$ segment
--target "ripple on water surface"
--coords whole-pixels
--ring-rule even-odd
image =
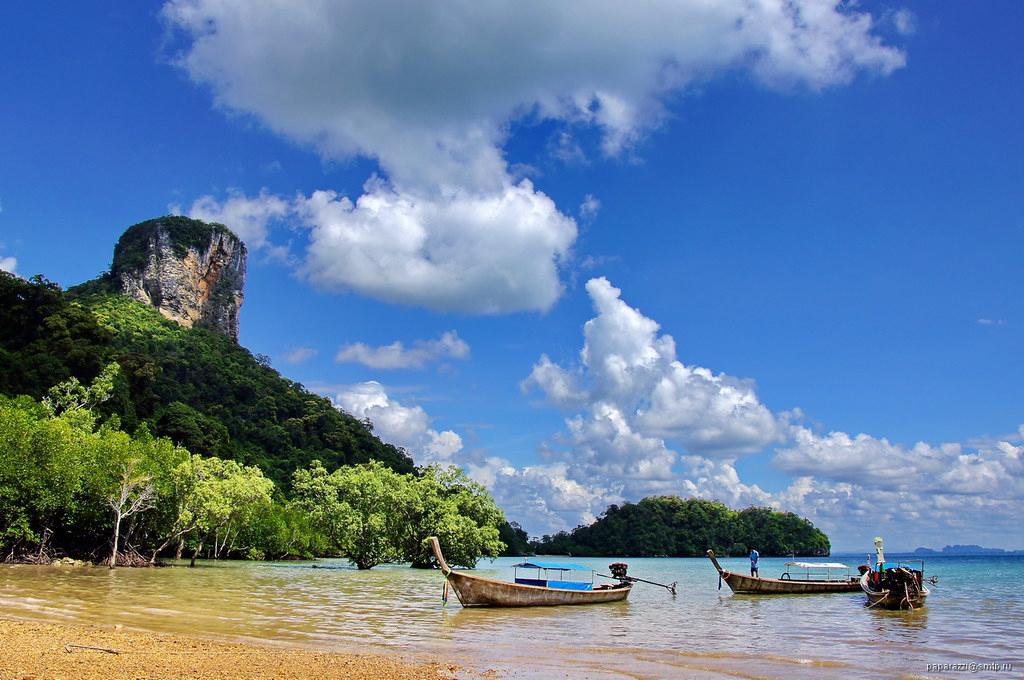
[[[264,640],[324,649],[365,649],[371,644],[410,654],[425,653],[500,670],[512,677],[670,678],[738,676],[812,678],[824,675],[891,676],[894,672],[926,675],[928,663],[975,661],[1005,662],[1024,667],[1018,640],[1024,635],[1024,605],[1015,587],[1024,577],[1023,558],[941,558],[928,561],[928,571],[941,577],[926,607],[913,613],[868,610],[860,593],[777,597],[736,596],[717,588],[717,576],[705,559],[631,559],[630,573],[660,582],[679,581],[679,595],[674,598],[661,588],[637,585],[626,602],[580,607],[513,609],[461,609],[454,597],[446,608],[441,603],[442,578],[438,572],[387,566],[360,572],[334,560],[311,563],[207,563],[195,568],[123,569],[16,566],[0,569],[0,614],[12,617],[124,625],[135,628],[244,640]],[[513,560],[503,558],[476,570],[482,576],[510,580]],[[762,559],[762,573],[781,572],[784,560]],[[612,559],[573,558],[603,572]],[[724,567],[740,571],[746,561],[723,559]]]

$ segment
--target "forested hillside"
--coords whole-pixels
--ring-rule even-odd
[[[71,295],[40,276],[29,282],[0,271],[0,561],[46,561],[63,555],[127,564],[151,563],[161,554],[187,554],[196,557],[284,558],[344,554],[362,569],[393,560],[425,564],[423,537],[438,535],[454,563],[472,566],[481,555],[495,556],[505,547],[498,536],[505,519],[486,489],[454,468],[428,467],[417,471],[407,453],[374,437],[371,426],[339,411],[327,400],[284,378],[225,334],[202,328],[190,329],[164,318],[156,309],[111,291],[108,278],[82,286]]]
[[[274,483],[261,494],[285,493],[253,516],[246,545],[258,555],[311,554],[350,545],[326,528],[337,511],[324,512],[319,528],[310,524],[314,506],[301,507],[290,500],[293,482],[312,470],[336,471],[346,466],[376,461],[371,478],[385,470],[403,475],[414,471],[413,461],[404,451],[374,437],[372,426],[334,408],[330,401],[279,375],[264,357],[255,356],[226,335],[203,327],[187,328],[163,317],[157,309],[119,294],[108,277],[66,291],[39,276],[29,282],[0,271],[0,395],[27,395],[31,400],[3,401],[10,417],[10,467],[0,474],[0,497],[7,487],[7,522],[0,523],[0,546],[45,544],[48,530],[70,547],[84,540],[92,549],[107,529],[100,489],[115,483],[103,462],[110,450],[138,447],[137,458],[164,472],[146,474],[173,486],[175,475],[194,475],[206,465],[221,471],[226,489],[257,487],[264,476]],[[582,555],[697,556],[711,547],[721,554],[739,554],[755,547],[765,555],[828,555],[829,539],[804,518],[763,508],[735,511],[718,502],[653,496],[635,504],[613,505],[593,524],[527,544],[526,532],[505,522],[496,506],[469,523],[477,529],[453,529],[465,519],[427,522],[437,534],[451,531],[466,537],[480,531],[465,562],[480,554],[540,552]],[[108,391],[88,409],[104,427],[69,427],[39,402],[59,383],[88,385],[116,362]],[[391,537],[382,556],[420,559],[416,540]],[[211,538],[195,530],[188,545],[197,553],[224,550],[223,537],[214,530]],[[134,527],[136,539],[151,549],[161,533],[151,512],[146,522]],[[16,470],[35,456],[51,457],[36,485]],[[411,499],[429,491],[423,482],[396,496]],[[458,488],[472,488],[473,497],[490,499],[486,491],[460,478]],[[96,452],[93,459],[76,457],[75,450]],[[163,531],[173,533],[174,519],[166,519]],[[76,469],[93,470],[83,478]]]
[[[672,496],[648,497],[635,504],[613,505],[593,524],[544,538],[532,546],[537,553],[568,554],[587,556],[660,556],[681,557],[702,556],[709,547],[722,555],[740,555],[755,547],[762,555],[824,556],[830,553],[830,539],[809,521],[794,514],[753,507],[736,511],[719,502],[700,499],[683,499]]]
[[[155,309],[117,294],[89,293],[101,286],[83,286],[73,295],[42,278],[26,281],[0,271],[0,394],[42,397],[52,385],[72,377],[88,385],[107,363],[116,361],[122,367],[111,398],[98,407],[103,415],[117,414],[125,431],[133,432],[144,422],[153,435],[164,436],[194,452],[257,466],[280,486],[290,485],[292,472],[320,459],[328,469],[377,459],[398,472],[412,472],[413,462],[405,452],[378,439],[366,424],[334,408],[328,400],[307,391],[225,336],[202,328],[188,329],[162,317]]]

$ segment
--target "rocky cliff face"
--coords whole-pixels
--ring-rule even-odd
[[[247,254],[245,244],[223,225],[206,223],[188,218],[174,216],[154,219],[132,226],[120,238],[115,249],[111,275],[123,294],[155,307],[166,317],[188,327],[199,326],[208,327],[237,341],[239,330],[239,313],[243,298]]]

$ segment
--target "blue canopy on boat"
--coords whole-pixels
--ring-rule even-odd
[[[548,569],[568,571],[572,570],[593,571],[590,567],[577,564],[528,561],[513,565],[515,568],[531,568]]]

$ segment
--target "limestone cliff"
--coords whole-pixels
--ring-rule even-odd
[[[226,227],[177,216],[169,216],[147,221],[130,227],[120,238],[115,248],[111,276],[123,294],[155,307],[166,317],[187,327],[204,326],[221,333],[237,341],[239,330],[239,313],[243,300],[247,253],[244,243]]]

